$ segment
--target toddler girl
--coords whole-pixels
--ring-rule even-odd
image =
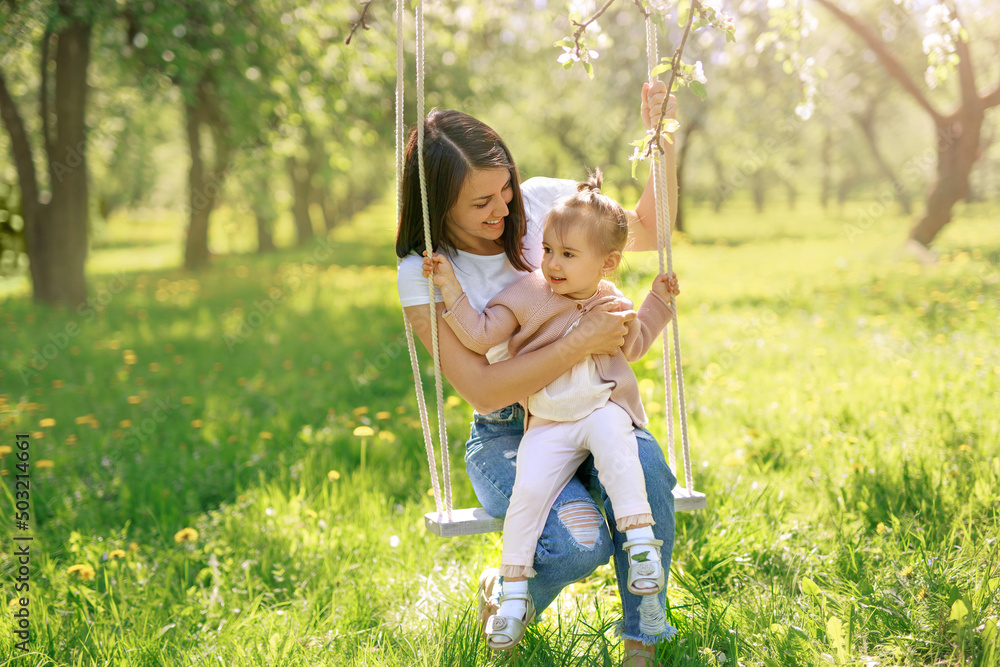
[[[500,573],[504,578],[500,609],[485,626],[490,647],[504,650],[518,644],[534,614],[526,579],[533,576],[534,551],[552,503],[589,453],[593,454],[600,480],[614,508],[617,529],[626,533],[631,564],[626,587],[636,595],[656,595],[664,586],[664,574],[648,502],[633,429],[647,423],[636,380],[627,362],[641,358],[674,313],[669,296],[680,294],[675,276],[658,275],[650,292],[629,326],[619,355],[592,356],[522,402],[528,419],[516,463],[516,478],[505,522]],[[628,227],[623,206],[600,193],[601,175],[599,169],[587,182],[578,184],[578,192],[557,204],[544,220],[542,268],[522,277],[501,291],[480,314],[468,301],[448,259],[440,253],[424,259],[424,274],[433,274],[445,302],[444,319],[466,347],[480,354],[509,339],[508,352],[514,356],[543,347],[570,332],[590,309],[610,301],[622,302],[627,310],[633,306],[604,276],[617,268],[628,238]]]

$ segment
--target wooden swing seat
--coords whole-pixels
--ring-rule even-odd
[[[449,520],[447,513],[429,512],[425,514],[425,525],[430,532],[440,537],[455,537],[496,532],[501,532],[503,528],[503,520],[489,515],[484,508],[453,509]],[[677,485],[673,490],[675,505],[675,511],[690,511],[703,509],[707,507],[707,499],[705,493],[691,492]]]

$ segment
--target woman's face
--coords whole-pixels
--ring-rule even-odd
[[[457,200],[448,213],[446,221],[449,234],[457,249],[476,254],[497,254],[504,251],[495,243],[502,236],[509,203],[514,195],[510,172],[505,168],[492,168],[472,171],[465,180]]]

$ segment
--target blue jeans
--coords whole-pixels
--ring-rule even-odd
[[[538,613],[549,605],[564,587],[587,576],[613,556],[624,617],[620,630],[623,637],[653,644],[670,639],[677,631],[665,621],[666,587],[657,596],[637,596],[627,591],[628,557],[622,546],[627,538],[616,530],[613,509],[597,477],[591,456],[559,495],[551,508],[535,553],[534,567],[537,575],[529,581],[529,591]],[[523,434],[524,410],[518,403],[486,415],[475,414],[466,451],[467,471],[478,499],[491,515],[502,519],[506,514],[516,474],[516,453]],[[661,555],[665,571],[669,571],[674,539],[674,502],[672,490],[677,480],[666,463],[662,450],[647,430],[635,429],[640,461],[644,472],[647,494],[655,523],[653,530],[657,539],[663,540]],[[608,523],[602,523],[592,546],[581,544],[559,519],[558,512],[563,505],[573,502],[584,502],[597,509],[589,489],[599,489]]]

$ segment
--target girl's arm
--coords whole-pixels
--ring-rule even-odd
[[[670,299],[680,294],[679,285],[675,274],[661,274],[654,279],[652,288],[638,311],[636,320],[629,323],[629,330],[622,351],[628,361],[633,362],[643,357],[648,351],[657,337],[666,325],[675,315],[675,309]]]
[[[442,371],[457,392],[481,414],[489,413],[518,401],[539,390],[592,354],[616,354],[624,340],[627,321],[635,317],[635,312],[613,312],[603,309],[596,309],[584,316],[580,324],[570,334],[543,348],[496,364],[490,364],[485,357],[468,350],[445,323],[443,317],[444,303],[437,305],[439,347]],[[431,344],[430,319],[427,305],[420,305],[403,308],[418,337],[428,350]]]
[[[657,250],[656,208],[654,195],[655,191],[653,175],[656,163],[651,163],[648,180],[634,212],[627,211],[631,237],[628,249],[635,251]],[[644,84],[642,96],[642,106],[641,113],[647,131],[659,121],[659,111],[667,88],[660,80],[651,84]],[[666,188],[670,220],[669,229],[672,230],[676,219],[678,192],[674,143],[663,142],[664,152],[660,157],[665,162],[667,178]],[[667,118],[675,118],[677,109],[676,101],[672,97],[667,110]]]

